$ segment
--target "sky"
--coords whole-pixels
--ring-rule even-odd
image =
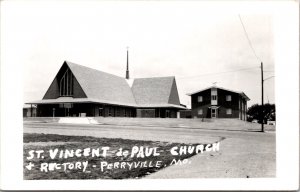
[[[28,102],[41,99],[50,85],[59,69],[65,60],[119,76],[125,77],[126,65],[126,47],[129,47],[129,69],[131,78],[170,76],[175,76],[181,103],[190,106],[190,97],[185,94],[210,87],[215,81],[217,86],[238,91],[243,91],[250,99],[248,106],[261,102],[261,83],[260,62],[264,61],[265,79],[274,75],[274,31],[273,26],[274,18],[272,14],[254,13],[226,4],[219,5],[195,1],[182,2],[178,1],[152,1],[148,2],[128,1],[48,1],[39,2],[35,1],[13,1],[9,3],[5,1],[1,7],[1,20],[3,40],[1,44],[2,54],[2,61],[22,65],[23,85],[23,102]],[[275,77],[265,81],[265,102],[275,103]],[[247,39],[240,20],[240,15],[252,45],[258,58],[254,54]]]

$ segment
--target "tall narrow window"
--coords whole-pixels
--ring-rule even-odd
[[[216,88],[212,88],[211,91],[211,105],[218,105],[218,95],[217,97],[218,93],[218,92]]]
[[[68,68],[60,80],[60,96],[73,96],[73,75],[72,73]]]
[[[217,95],[212,95],[212,100],[217,100]]]
[[[169,118],[170,116],[170,111],[168,110],[166,110],[166,117]]]
[[[114,116],[112,115],[113,111],[113,108],[111,107],[109,107],[108,114],[108,116]]]

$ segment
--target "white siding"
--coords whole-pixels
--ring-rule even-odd
[[[217,105],[218,104],[217,100],[218,102],[217,89],[216,88],[212,88],[211,91],[211,105]]]

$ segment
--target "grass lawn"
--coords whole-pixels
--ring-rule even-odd
[[[139,178],[157,171],[170,165],[173,159],[180,160],[186,159],[196,154],[195,153],[177,156],[173,156],[170,152],[170,149],[175,146],[179,147],[184,145],[195,146],[200,144],[176,143],[172,143],[156,141],[144,141],[123,139],[101,138],[82,136],[71,136],[48,134],[24,133],[23,141],[24,143],[23,159],[24,171],[24,179],[28,180],[37,179],[44,179],[42,180],[51,179],[122,179]],[[101,156],[97,157],[88,156],[74,157],[70,157],[66,159],[62,158],[51,158],[48,150],[58,148],[59,150],[64,150],[92,148],[106,147],[107,145],[109,149],[106,157]],[[132,157],[130,155],[126,156],[117,156],[116,153],[121,146],[125,150],[131,151],[133,146],[154,147],[158,147],[159,156],[155,156],[151,155],[148,157],[141,158],[136,156]],[[108,169],[101,170],[99,164],[104,161],[109,163],[120,162],[128,162],[151,161],[153,162],[162,161],[159,167],[147,167],[141,166],[129,169],[129,167]],[[40,167],[41,163],[58,163],[60,164],[68,162],[70,163],[83,162],[88,160],[88,165],[86,171],[78,169],[70,169],[64,170],[60,169],[46,172],[41,172]],[[44,158],[35,158],[28,160],[29,152],[32,150],[44,150]],[[30,162],[35,165],[30,171],[26,167]],[[95,167],[91,166],[93,165],[98,165]]]

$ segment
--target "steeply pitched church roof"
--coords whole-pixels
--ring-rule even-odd
[[[176,85],[175,78],[175,77],[171,76],[173,77],[162,77],[146,78],[142,78],[134,79],[134,81],[132,87],[132,91],[134,95],[136,103],[140,106],[142,107],[155,106],[165,104],[169,104],[180,105],[180,103]]]
[[[69,67],[72,72],[88,98],[95,99],[103,101],[107,101],[109,103],[117,103],[121,105],[135,106],[136,104],[131,90],[125,79],[121,77],[100,71],[79,65],[66,61],[66,63]]]
[[[103,103],[117,105],[136,107],[165,107],[184,108],[180,104],[175,77],[167,77],[145,78],[134,79],[131,89],[125,78],[114,75],[93,69],[67,61],[66,60],[62,66],[66,65],[70,69],[85,95],[86,97],[79,98],[52,96],[54,95],[47,96],[50,89],[57,81],[57,75],[50,86],[43,99],[38,101],[31,102],[32,104],[61,103],[65,103],[69,102],[76,103]],[[53,87],[52,90],[57,90],[57,87]]]

